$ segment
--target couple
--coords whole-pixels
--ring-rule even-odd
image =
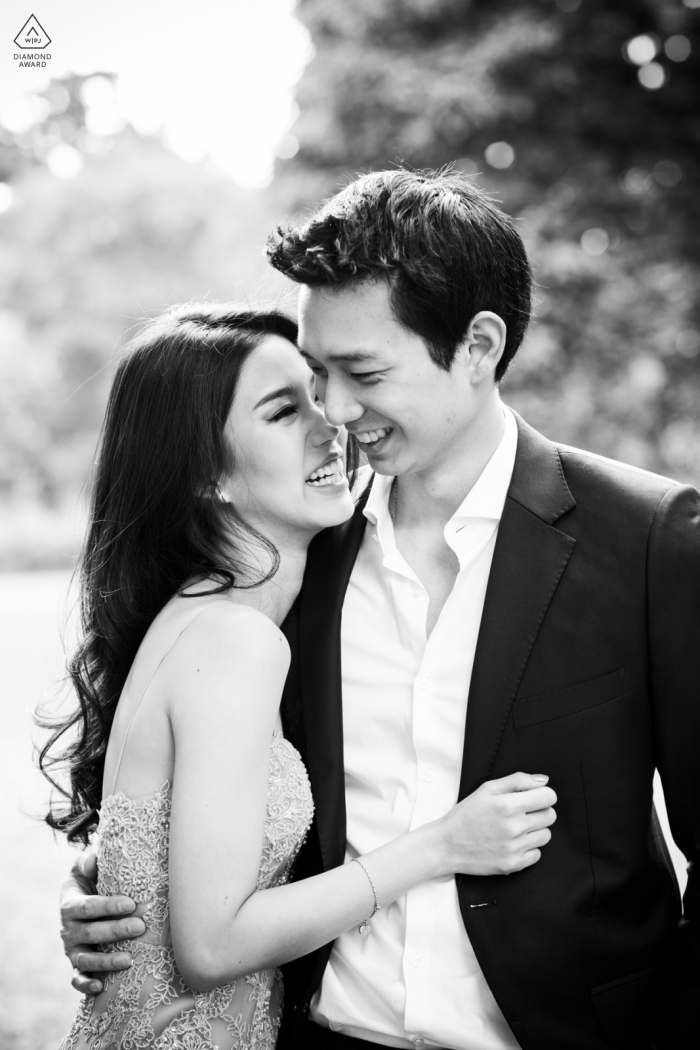
[[[72,723],[70,813],[60,827],[84,842],[99,820],[99,855],[85,854],[63,889],[63,936],[84,1000],[65,1048],[363,1050],[374,1045],[462,1050],[584,1050],[692,1046],[700,1016],[696,876],[691,865],[685,913],[652,805],[653,768],[661,771],[674,838],[691,862],[700,850],[700,496],[689,487],[545,440],[499,402],[498,384],[521,342],[530,316],[531,272],[516,226],[463,175],[395,170],[358,178],[301,227],[281,229],[270,247],[270,263],[301,285],[299,329],[284,316],[207,307],[177,308],[145,330],[119,368],[108,407],[82,569],[83,641],[70,666],[81,704]],[[348,471],[359,446],[372,469],[357,474],[355,507],[342,462],[342,428],[349,430]]]

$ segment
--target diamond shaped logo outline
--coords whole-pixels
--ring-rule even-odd
[[[52,41],[36,17],[32,14],[17,35],[14,41],[18,48],[25,50],[41,50],[46,48]],[[30,27],[40,34],[41,43],[24,44],[20,41]]]

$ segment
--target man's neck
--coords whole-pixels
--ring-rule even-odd
[[[405,528],[431,524],[445,526],[471,490],[501,442],[506,425],[501,402],[496,393],[488,402],[471,427],[462,434],[459,441],[440,460],[423,471],[400,475],[395,482],[396,518]]]

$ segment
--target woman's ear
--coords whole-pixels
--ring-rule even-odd
[[[469,369],[473,383],[481,383],[486,379],[494,376],[498,364],[504,352],[507,331],[505,323],[500,316],[490,311],[479,311],[472,319],[461,347],[467,357],[466,363]]]
[[[196,495],[204,499],[212,499],[222,503],[231,503],[230,499],[219,484],[214,487],[206,486],[200,486],[197,491]]]

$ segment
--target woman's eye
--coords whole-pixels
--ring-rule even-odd
[[[272,417],[271,421],[275,422],[292,415],[296,414],[299,406],[290,404],[281,409],[281,410]]]

